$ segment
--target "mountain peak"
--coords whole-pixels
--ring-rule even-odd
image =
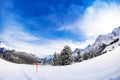
[[[113,40],[120,37],[120,26],[114,29],[113,30],[112,32],[104,35],[99,35],[96,40],[94,44],[108,44],[112,42],[110,41],[114,41]]]
[[[113,31],[112,32],[104,35],[99,35],[94,43],[94,44],[91,45],[90,47],[89,45],[84,49],[84,51],[82,52],[84,54],[84,53],[91,53],[91,52],[95,52],[95,53],[102,53],[102,51],[106,48],[108,49],[107,47],[111,46],[111,47],[116,47],[116,45],[118,45],[118,43],[120,42],[119,40],[120,40],[120,26],[118,28],[113,29]],[[111,49],[109,48],[109,49]],[[115,45],[115,46],[114,45]],[[108,51],[108,50],[107,51]]]
[[[116,36],[120,36],[120,25],[119,27],[114,29],[112,32],[113,35]]]

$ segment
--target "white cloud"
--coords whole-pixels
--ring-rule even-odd
[[[108,3],[110,4],[103,2],[95,2],[93,5],[93,6],[87,8],[83,19],[82,20],[80,30],[81,28],[84,32],[86,36],[95,36],[95,37],[99,35],[100,34],[104,34],[109,33],[116,27],[120,26],[120,21],[119,23],[120,19],[120,6],[116,5],[118,4],[112,3]]]
[[[14,25],[9,25],[11,24],[7,25],[5,25],[9,27],[4,27],[3,33],[1,34],[0,35],[1,40],[10,47],[21,51],[25,51],[30,52],[39,56],[42,56],[52,54],[55,52],[59,52],[58,53],[62,50],[65,45],[69,45],[72,49],[73,51],[76,48],[83,48],[85,47],[93,41],[89,40],[85,41],[87,42],[73,42],[70,40],[51,40],[43,38],[39,38],[32,35],[28,33],[19,26],[19,25],[18,23],[16,27],[15,23]],[[42,43],[42,44],[40,43],[41,41]]]
[[[51,40],[43,38],[39,38],[32,35],[27,32],[18,25],[18,23],[15,27],[15,24],[11,25],[12,24],[6,25],[4,26],[6,26],[2,34],[0,34],[0,38],[6,43],[7,43],[8,46],[22,50],[28,50],[26,51],[31,52],[39,56],[39,55],[43,55],[52,54],[56,51],[56,52],[60,52],[65,45],[69,45],[72,49],[73,51],[76,48],[83,48],[87,46],[87,45],[92,43],[99,34],[103,34],[111,32],[113,29],[114,28],[120,26],[120,6],[115,3],[108,3],[97,1],[94,4],[86,9],[82,19],[81,18],[73,24],[65,25],[57,30],[69,30],[77,34],[84,33],[83,36],[84,34],[87,38],[87,40],[83,42],[73,42],[70,40]],[[32,43],[32,42],[36,42],[37,43]],[[43,44],[39,43],[42,42]]]
[[[114,2],[113,4],[112,2],[110,3],[103,2],[99,0],[99,1],[94,2],[92,6],[91,6],[86,9],[82,19],[80,18],[79,20],[72,24],[66,25],[65,25],[58,30],[69,30],[73,32],[74,33],[80,34],[82,31],[84,35],[89,39],[93,38],[94,40],[98,35],[103,34],[110,33],[113,29],[119,26],[120,26],[120,5],[119,5],[116,3]]]
[[[14,39],[25,41],[33,41],[38,40],[40,39],[34,36],[32,36],[29,34],[18,25],[17,26],[15,25],[11,25],[13,26],[6,27],[3,32],[4,35],[2,36],[6,35]]]

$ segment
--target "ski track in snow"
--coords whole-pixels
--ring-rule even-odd
[[[119,46],[112,51],[102,55],[95,58],[78,63],[72,64],[73,65],[63,66],[55,66],[45,65],[47,66],[40,65],[37,73],[36,74],[35,65],[34,65],[16,64],[5,61],[1,59],[0,60],[0,80],[120,80],[120,48]]]

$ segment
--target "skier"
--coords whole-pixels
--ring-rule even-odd
[[[39,63],[40,62],[36,61],[36,74],[38,71],[38,67]]]

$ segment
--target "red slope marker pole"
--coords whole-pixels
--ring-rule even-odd
[[[36,61],[36,74],[38,71],[38,65],[39,65],[38,61]]]

